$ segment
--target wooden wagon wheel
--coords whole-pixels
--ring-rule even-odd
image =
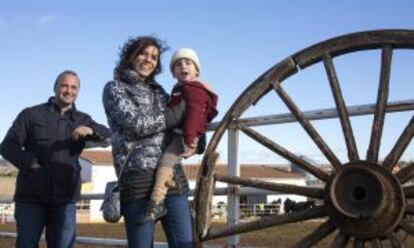
[[[397,141],[383,161],[379,161],[378,157],[385,115],[389,110],[387,104],[392,55],[394,49],[414,49],[414,30],[376,30],[345,35],[322,42],[296,53],[272,67],[249,86],[238,98],[223,118],[210,141],[199,172],[195,196],[196,220],[196,232],[201,242],[269,227],[323,217],[327,220],[293,246],[296,247],[310,247],[336,231],[331,247],[345,247],[351,239],[355,247],[364,247],[364,243],[369,243],[374,247],[381,247],[381,241],[386,239],[395,247],[400,247],[400,242],[394,237],[397,231],[401,230],[414,237],[414,225],[406,219],[414,213],[414,205],[407,204],[407,199],[414,198],[414,186],[405,184],[414,177],[414,165],[412,164],[397,172],[392,171],[412,139],[414,131],[414,120],[413,115],[403,130]],[[220,176],[215,173],[215,150],[225,131],[230,128],[239,129],[254,140],[295,164],[325,183],[324,187],[297,186],[259,181],[240,177]],[[382,53],[379,86],[376,105],[368,150],[365,159],[359,156],[347,108],[341,92],[332,58],[343,54],[370,49],[381,49]],[[210,205],[217,181],[304,196],[322,200],[324,204],[297,212],[279,215],[250,223],[237,224],[220,230],[210,229]],[[323,63],[328,77],[347,148],[349,161],[345,163],[341,162],[283,88],[281,84],[284,80],[298,72],[298,67],[302,69],[319,62]],[[327,159],[334,170],[329,174],[251,128],[239,121],[239,117],[251,106],[259,101],[267,94],[274,91],[280,97],[293,115]],[[411,101],[409,108],[400,111],[412,110],[414,106]]]

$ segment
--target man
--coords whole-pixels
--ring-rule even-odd
[[[55,96],[50,98],[46,103],[24,109],[18,116],[9,130],[1,146],[1,155],[19,169],[14,197],[15,203],[15,216],[17,228],[16,248],[28,248],[37,247],[44,227],[46,230],[46,238],[47,246],[51,248],[63,248],[74,247],[76,231],[76,208],[75,204],[80,192],[80,166],[78,160],[87,140],[101,142],[109,138],[110,134],[108,129],[92,120],[90,116],[77,110],[75,106],[75,102],[80,88],[80,82],[76,73],[72,71],[64,71],[58,75],[54,85]]]

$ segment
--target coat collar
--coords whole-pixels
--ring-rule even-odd
[[[60,114],[61,113],[60,108],[57,104],[55,98],[56,97],[50,97],[47,102],[48,110],[51,112]],[[73,103],[71,109],[67,110],[64,114],[64,116],[71,117],[69,118],[74,119],[76,115],[77,111],[75,104],[76,103]]]

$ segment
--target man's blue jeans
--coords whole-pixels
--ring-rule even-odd
[[[187,198],[187,195],[179,195],[171,194],[166,197],[165,203],[168,213],[161,219],[162,225],[168,241],[168,248],[193,248],[192,223],[189,206]],[[122,204],[122,212],[124,216],[128,242],[128,248],[148,248],[153,247],[154,222],[150,222],[140,225],[136,224],[137,218],[143,214],[148,200],[148,198],[142,199],[129,203]]]
[[[49,204],[33,203],[15,203],[15,216],[17,228],[17,233],[16,248],[36,248],[39,246],[39,242],[43,229],[46,228],[46,240],[48,248],[70,248],[74,247],[76,236],[76,205],[74,204],[53,205]]]

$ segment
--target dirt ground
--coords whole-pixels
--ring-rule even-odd
[[[291,224],[262,230],[241,235],[240,244],[243,247],[290,247],[320,224],[319,222],[303,222],[301,223]],[[123,224],[80,224],[78,227],[78,236],[87,237],[113,238],[118,239],[125,239],[125,233]],[[400,240],[404,240],[404,244],[406,248],[414,248],[414,238],[401,233],[398,236]],[[0,238],[0,247],[3,248],[14,247],[14,239],[4,239]],[[155,241],[166,241],[160,226],[157,224],[155,235]],[[315,246],[323,248],[329,247],[333,237],[333,235],[331,235]],[[15,232],[15,227],[13,223],[0,225],[0,231]],[[224,246],[225,244],[225,239],[209,242],[206,244]],[[97,248],[101,246],[85,245],[78,245],[75,247],[84,248]],[[383,247],[391,247],[385,240],[383,243]],[[40,247],[46,247],[43,243]]]
[[[243,247],[291,247],[299,240],[315,229],[321,222],[303,222],[265,229],[259,231],[247,233],[240,236],[240,245]],[[126,237],[123,224],[109,224],[104,223],[100,224],[79,224],[77,235],[84,237],[113,238],[116,239],[125,239]],[[9,177],[0,177],[0,197],[10,197],[13,195],[15,178]],[[397,236],[403,243],[405,248],[414,248],[414,237],[401,232]],[[15,239],[0,238],[0,248],[5,248],[14,247]],[[15,223],[7,223],[5,224],[0,224],[0,232],[15,232]],[[159,224],[156,226],[155,241],[165,241],[165,237]],[[334,234],[328,237],[314,247],[329,248]],[[207,244],[225,246],[225,239],[220,239],[205,243]],[[84,248],[100,248],[100,246],[88,245],[78,245],[75,247]],[[383,241],[383,247],[391,247],[388,242]],[[222,227],[224,224],[215,224],[215,227]],[[43,243],[40,247],[46,247]]]
[[[15,179],[17,178],[11,177],[0,177],[0,198],[5,197],[9,198],[13,196],[15,187]]]

